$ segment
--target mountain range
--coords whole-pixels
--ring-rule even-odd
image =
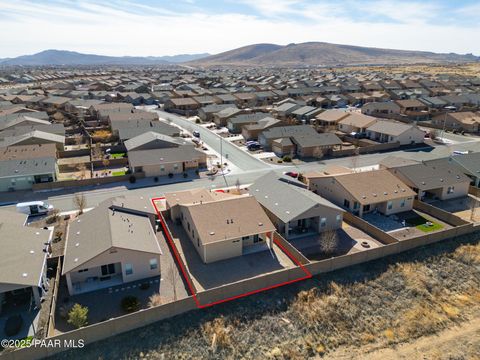
[[[349,65],[385,64],[443,63],[454,62],[473,62],[480,61],[480,57],[471,54],[463,55],[452,53],[445,54],[421,51],[396,50],[334,44],[322,42],[305,42],[307,43],[291,44],[283,46],[274,44],[257,44],[241,47],[233,50],[191,61],[191,65],[212,66],[241,65],[246,66],[280,66],[313,65],[326,66]]]
[[[459,63],[480,61],[480,57],[471,54],[439,53],[421,51],[399,50],[333,44],[322,42],[307,42],[298,44],[280,45],[266,43],[250,45],[213,55],[206,53],[155,57],[151,56],[146,57],[126,56],[119,57],[88,54],[62,50],[48,50],[32,55],[26,55],[13,58],[0,59],[0,65],[18,65],[29,66],[62,65],[153,65],[184,64],[193,66],[319,66],[401,64],[434,63]]]
[[[151,56],[146,57],[126,56],[119,57],[90,54],[85,54],[71,51],[59,50],[47,50],[31,55],[25,55],[13,58],[0,59],[0,65],[12,65],[35,66],[58,65],[151,65],[174,64],[196,60],[211,55],[207,53],[199,54],[185,54],[170,56],[155,57]]]

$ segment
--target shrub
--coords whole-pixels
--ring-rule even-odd
[[[284,156],[283,159],[284,162],[291,162],[292,160],[290,156]]]
[[[68,318],[67,322],[77,328],[80,328],[87,325],[88,323],[88,307],[80,305],[81,304],[75,303],[68,313]]]
[[[7,320],[4,327],[4,331],[7,336],[13,336],[18,334],[22,328],[23,324],[23,320],[21,316],[22,315],[11,315]]]
[[[129,182],[133,184],[134,183],[136,183],[136,177],[133,175],[132,174],[129,178]]]
[[[173,178],[174,174],[173,173],[169,173],[168,176],[169,178]]]
[[[159,179],[156,175],[154,178],[154,182],[158,182],[159,180]]]
[[[183,175],[184,178],[187,178],[188,177],[188,173],[184,172]]]
[[[277,160],[277,163],[283,163],[283,161],[281,160]]]
[[[138,310],[140,308],[140,304],[138,299],[134,296],[125,296],[121,301],[121,306],[124,311],[128,313],[134,312]]]
[[[201,123],[200,119],[197,118],[195,121],[196,124],[200,124]]]
[[[149,297],[148,307],[155,307],[163,304],[163,298],[161,297],[159,293],[155,293]]]
[[[62,240],[63,232],[58,230],[56,231],[55,232],[55,236],[53,240],[53,243],[56,243]]]
[[[199,170],[197,169],[195,169],[195,174],[198,175],[199,175]]]

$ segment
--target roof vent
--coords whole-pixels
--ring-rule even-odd
[[[208,234],[212,235],[215,235],[215,232],[212,231]]]
[[[385,192],[384,191],[384,195],[387,195],[389,193]]]
[[[39,235],[40,235],[40,232],[37,232],[34,234]]]
[[[442,178],[441,177],[440,182],[443,182],[445,180]]]
[[[34,254],[36,252],[34,250],[30,250],[30,254]]]
[[[75,245],[75,247],[78,247],[79,245],[78,241]]]
[[[74,262],[78,262],[78,260],[80,259],[76,258],[75,257]]]
[[[263,223],[261,222],[258,223],[259,226],[263,226]]]
[[[78,231],[77,230],[76,235],[80,235],[80,231]]]
[[[27,277],[28,275],[28,273],[22,273],[22,277]]]

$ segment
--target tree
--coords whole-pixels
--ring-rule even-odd
[[[320,239],[320,248],[323,253],[327,255],[333,255],[336,251],[338,247],[339,241],[337,234],[335,230],[328,230],[324,232],[323,232]]]
[[[78,208],[79,212],[79,215],[83,214],[83,212],[86,206],[87,202],[84,194],[76,193],[78,194],[75,194],[73,201],[76,208]]]
[[[102,161],[102,163],[104,167],[104,172],[106,175],[107,171],[107,167],[108,167],[110,163],[109,159],[105,158]]]
[[[177,301],[177,285],[179,280],[178,271],[176,267],[172,262],[167,269],[167,273],[166,276],[169,282],[172,287],[173,295],[173,301]]]
[[[82,179],[82,180],[86,178],[86,172],[87,168],[85,164],[83,163],[82,163],[78,165],[77,164],[76,168],[80,173],[80,179]]]
[[[81,304],[75,303],[71,309],[68,314],[68,318],[67,322],[77,328],[80,328],[87,325],[88,323],[88,307],[80,305]]]
[[[476,210],[478,206],[478,200],[474,198],[471,198],[470,203],[470,219],[471,221],[475,221],[476,215]]]

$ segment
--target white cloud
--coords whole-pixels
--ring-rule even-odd
[[[15,2],[0,0],[0,13],[7,14],[0,23],[0,58],[32,53],[51,48],[110,55],[162,55],[203,52],[215,53],[250,44],[268,42],[281,44],[296,43],[307,41],[318,41],[365,46],[445,52],[473,53],[480,54],[480,43],[471,41],[473,34],[480,34],[480,24],[465,26],[451,22],[447,25],[429,20],[433,10],[426,5],[416,8],[413,1],[406,4],[404,15],[392,15],[395,21],[381,18],[395,12],[395,4],[388,0],[378,1],[376,8],[364,9],[370,16],[379,17],[376,21],[369,21],[365,18],[353,20],[347,11],[360,11],[356,8],[332,7],[331,3],[325,2],[315,4],[305,3],[298,0],[261,0],[255,5],[258,12],[251,15],[236,13],[213,13],[193,7],[191,12],[185,13],[144,5],[131,12],[131,1],[119,1],[113,6],[108,2],[78,1],[71,7],[71,2],[63,1],[56,6],[49,6],[26,0]],[[261,16],[257,13],[270,13],[270,16]]]

